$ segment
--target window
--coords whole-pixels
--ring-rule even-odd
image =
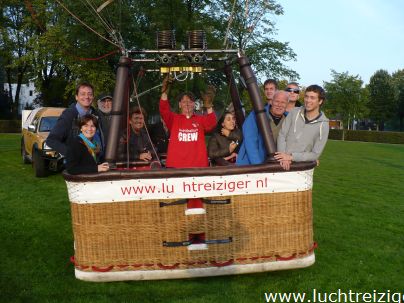
[[[53,128],[57,121],[58,117],[45,117],[41,119],[40,127],[39,128],[39,132],[48,132]]]

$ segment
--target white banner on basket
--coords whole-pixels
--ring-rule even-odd
[[[218,176],[201,176],[195,177],[165,178],[122,180],[116,180],[96,182],[74,182],[66,181],[69,195],[69,200],[73,203],[103,203],[158,199],[195,198],[218,196],[240,195],[302,191],[312,189],[313,169],[305,171],[269,173],[258,173],[238,175]]]

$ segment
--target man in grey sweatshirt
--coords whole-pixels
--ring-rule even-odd
[[[304,99],[304,106],[294,109],[289,113],[284,122],[278,136],[277,146],[278,152],[275,153],[275,158],[285,170],[289,170],[292,161],[298,162],[301,161],[313,161],[318,160],[327,142],[329,131],[329,120],[320,109],[325,100],[325,92],[323,88],[317,85],[312,85],[306,88]]]

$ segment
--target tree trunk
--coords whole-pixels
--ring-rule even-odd
[[[21,68],[18,68],[17,83],[14,102],[13,103],[14,110],[13,115],[16,119],[17,118],[19,114],[20,96],[21,88],[23,80],[27,65],[25,65]]]

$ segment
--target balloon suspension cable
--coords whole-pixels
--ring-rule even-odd
[[[85,0],[90,11],[92,11],[93,15],[101,21],[101,23],[112,39],[113,41],[119,45],[121,49],[125,49],[125,47],[120,32],[115,30],[112,25],[110,18],[107,23],[107,21],[100,13],[105,6],[106,6],[113,1],[108,1],[100,6],[104,6],[100,9],[100,7],[96,8],[95,5],[91,4],[90,0]]]
[[[130,151],[129,147],[130,143],[130,125],[127,125],[126,130],[126,169],[129,169],[130,155]],[[130,102],[127,102],[126,115],[126,123],[129,124],[130,118]],[[129,87],[129,79],[127,79],[127,87]],[[130,76],[133,80],[133,75],[131,75]]]
[[[233,16],[235,12],[236,0],[234,0],[233,3],[232,11],[230,16],[229,17],[228,25],[227,26],[225,38],[223,44],[223,46],[226,50],[228,47],[228,37],[230,33],[230,30],[231,24],[233,20]]]
[[[101,34],[92,28],[83,21],[66,7],[61,1],[57,0],[55,0],[58,4],[74,18],[85,27],[90,31],[92,32],[104,40],[115,46],[119,48],[122,46],[112,41],[105,37]]]
[[[161,159],[160,158],[152,142],[151,138],[147,125],[145,117],[144,118],[143,113],[140,109],[140,112],[143,118],[144,122],[144,127],[146,131],[148,139],[151,144],[153,152],[156,157],[157,161],[162,165]],[[140,108],[138,109],[142,108],[140,104],[139,95],[137,91],[137,86],[135,82],[134,78],[132,78],[133,82],[134,89],[132,95],[136,100],[137,106]],[[130,116],[129,118],[131,118]]]
[[[162,87],[162,83],[159,84],[151,88],[140,93],[137,93],[137,90],[133,92],[133,94],[131,96],[131,102],[134,102],[134,98],[135,99],[147,94],[152,91],[161,87]],[[180,77],[184,75],[187,76],[188,72],[183,72],[176,76],[179,77]],[[186,78],[182,80],[178,80],[176,77],[175,79],[179,81],[183,81],[187,79]],[[139,72],[140,74],[140,71]]]
[[[96,11],[99,13],[108,5],[114,1],[115,0],[108,0],[106,1],[98,7]]]

